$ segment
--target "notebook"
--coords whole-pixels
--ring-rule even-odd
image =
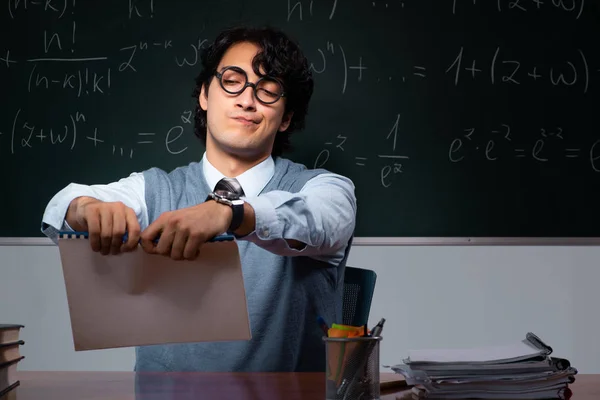
[[[177,261],[161,255],[150,255],[139,246],[135,251],[114,255],[105,255],[92,251],[87,236],[63,234],[59,236],[58,243],[67,297],[74,347],[76,351],[158,344],[218,341],[249,340],[251,336],[245,289],[238,247],[235,241],[208,242],[202,246],[200,256],[194,261],[185,260]]]
[[[476,364],[483,365],[487,364],[510,363],[529,360],[541,361],[546,359],[548,355],[552,353],[552,348],[543,342],[538,336],[531,332],[528,332],[523,340],[509,344],[467,348],[435,349],[426,349],[410,350],[408,359],[404,360],[407,364],[441,364],[446,368],[451,364],[463,366]]]

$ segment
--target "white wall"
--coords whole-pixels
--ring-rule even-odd
[[[554,355],[569,358],[581,373],[600,373],[600,312],[600,292],[596,289],[600,280],[600,247],[406,246],[369,246],[356,244],[351,254],[349,264],[373,269],[379,274],[370,318],[371,326],[383,316],[387,319],[381,351],[381,364],[399,363],[410,348],[468,346],[504,343],[522,339],[528,330],[534,332],[554,348]],[[21,337],[27,342],[21,351],[26,357],[20,365],[20,370],[132,370],[135,354],[131,348],[82,352],[73,352],[68,311],[58,251],[55,246],[0,246],[0,322],[25,324]]]

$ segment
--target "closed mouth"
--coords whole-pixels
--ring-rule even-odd
[[[247,123],[258,124],[258,121],[255,120],[242,117],[234,117],[233,119],[237,120],[243,123]]]

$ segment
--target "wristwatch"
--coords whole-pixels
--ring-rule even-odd
[[[206,201],[210,200],[214,200],[219,203],[230,206],[232,210],[233,214],[232,218],[231,223],[227,231],[229,233],[233,233],[241,224],[243,220],[244,214],[244,200],[240,199],[240,196],[235,193],[225,190],[216,190],[208,194]]]

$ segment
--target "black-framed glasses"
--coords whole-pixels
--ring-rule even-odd
[[[219,80],[221,86],[227,93],[236,95],[244,91],[248,86],[252,87],[254,95],[261,103],[268,104],[272,104],[276,102],[285,95],[283,83],[278,79],[273,77],[265,76],[260,77],[256,83],[249,82],[247,74],[242,68],[234,66],[228,66],[220,72],[215,72],[215,75]]]

